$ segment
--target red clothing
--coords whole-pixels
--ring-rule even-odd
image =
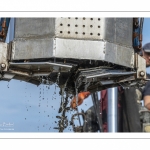
[[[102,90],[101,93],[100,107],[101,112],[102,116],[103,128],[103,132],[107,132],[107,119],[106,121],[107,118],[106,113],[107,115],[106,111],[107,113],[107,105],[108,97],[107,90]]]

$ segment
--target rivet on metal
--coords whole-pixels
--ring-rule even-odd
[[[5,68],[6,66],[3,62],[1,65],[2,68]]]
[[[143,71],[142,72],[141,70],[140,75],[142,78],[145,74],[145,72]]]

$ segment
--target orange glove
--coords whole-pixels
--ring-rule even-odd
[[[76,106],[76,102],[78,105],[78,106],[82,104],[84,99],[86,99],[90,94],[90,92],[86,91],[88,92],[82,92],[78,94],[78,103],[76,101],[76,95],[71,101],[70,107],[73,109],[75,109],[77,105]]]

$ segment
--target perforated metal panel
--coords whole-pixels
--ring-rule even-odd
[[[88,40],[86,39],[93,40],[105,40],[110,42],[128,46],[132,46],[132,18],[84,18],[86,17],[81,18],[75,17],[77,18],[72,18],[68,17],[70,18],[56,18],[55,24],[56,36],[59,37],[66,38],[83,39]]]
[[[81,18],[75,17],[77,18],[72,18],[68,17],[70,18],[56,18],[56,36],[59,37],[72,38],[79,39],[77,38],[84,39],[96,39],[98,40],[102,38],[101,34],[103,33],[101,26],[102,26],[103,21],[101,21],[101,18],[84,18],[86,17]]]

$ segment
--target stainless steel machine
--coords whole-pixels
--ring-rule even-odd
[[[0,79],[10,81],[8,80],[14,79],[26,81],[37,85],[41,84],[50,84],[57,83],[60,88],[62,88],[61,93],[65,92],[76,95],[76,92],[87,91],[94,93],[97,91],[118,86],[124,86],[122,87],[141,85],[145,83],[146,75],[146,69],[145,60],[137,53],[133,47],[133,25],[134,21],[133,18],[105,18],[67,17],[65,18],[61,17],[59,18],[15,18],[14,33],[14,39],[8,43],[0,42]]]
[[[76,85],[80,91],[87,90],[103,89],[106,85],[113,85],[142,79],[146,77],[145,68],[145,60],[134,52],[132,43],[133,25],[133,18],[73,18],[67,17],[69,18],[15,18],[15,27],[14,40],[8,44],[1,42],[0,47],[1,79],[3,80],[18,79],[33,83],[37,85],[44,81],[45,83],[56,82],[57,77],[59,74],[59,85],[62,86],[65,84],[73,91],[73,82],[76,81]]]

